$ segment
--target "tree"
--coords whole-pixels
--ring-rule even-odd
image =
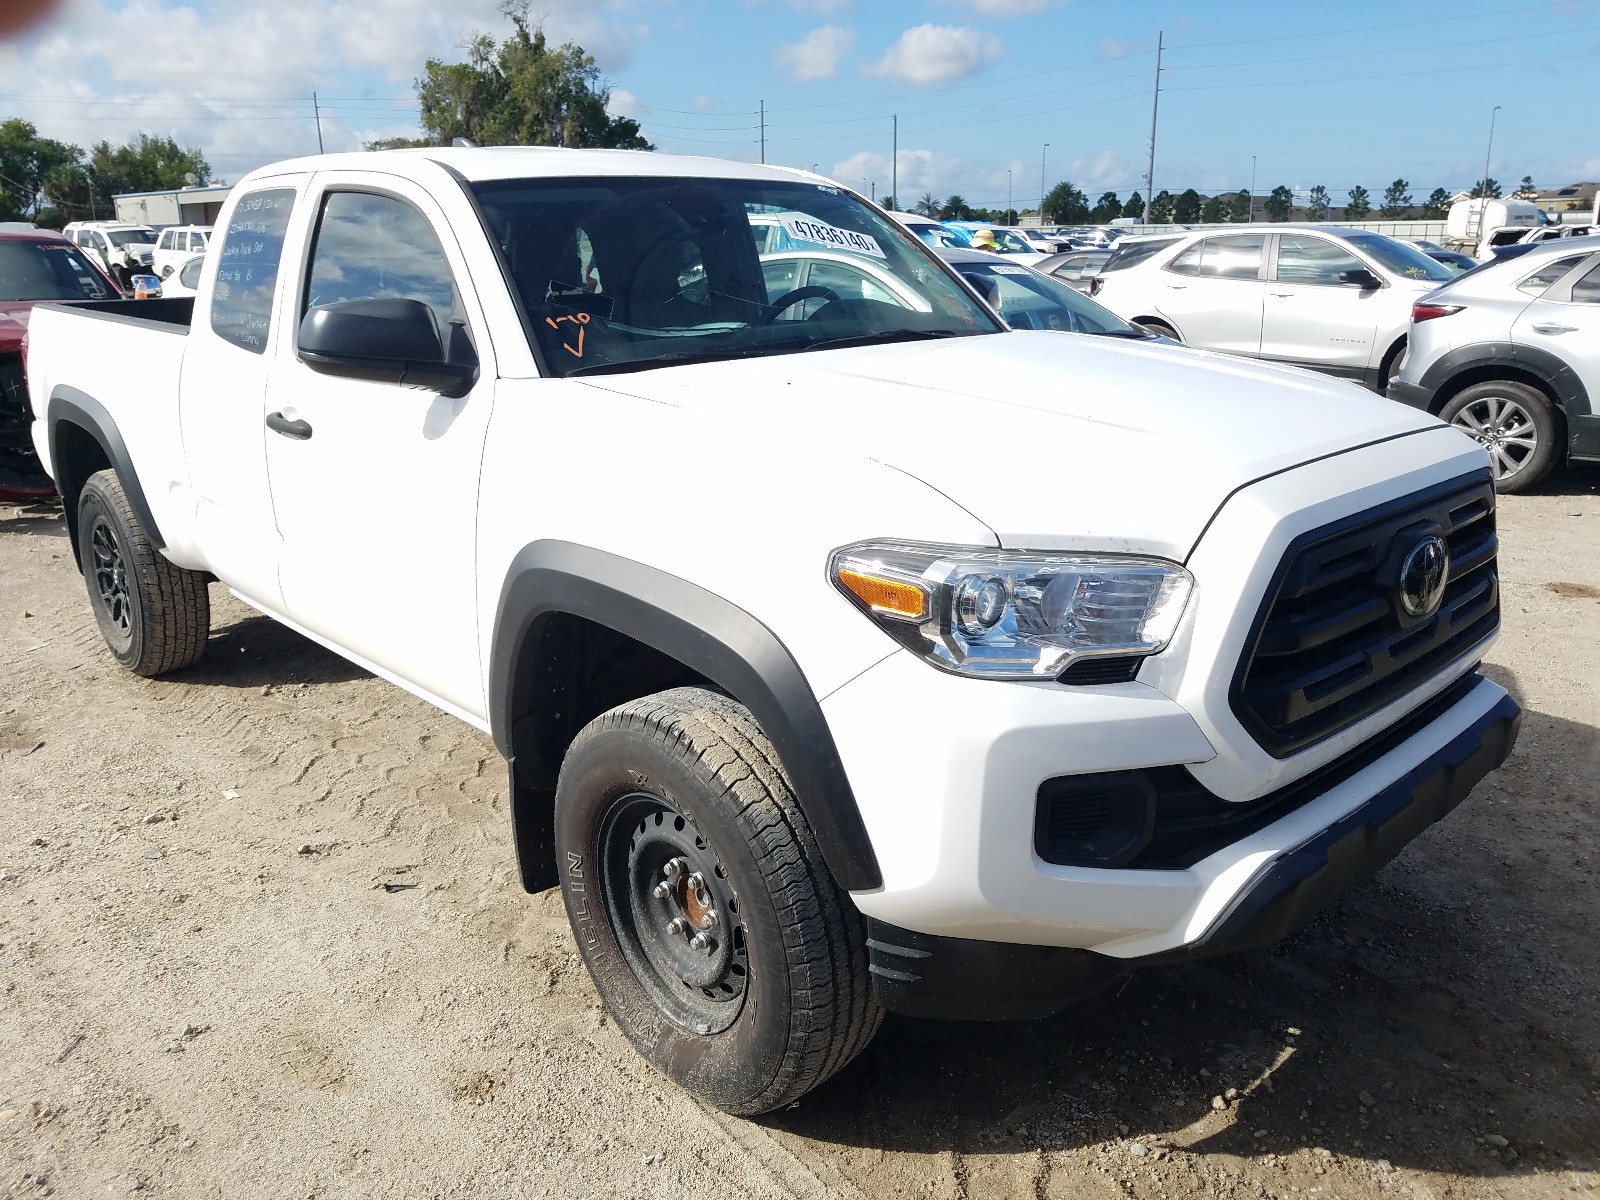
[[[432,58],[424,63],[425,77],[416,81],[422,125],[433,145],[446,145],[462,136],[479,145],[543,145],[653,150],[634,119],[609,115],[610,89],[602,81],[594,59],[573,43],[551,49],[540,26],[529,24],[530,0],[503,0],[501,11],[513,24],[512,35],[500,43],[481,35],[470,44],[467,63],[447,64]]]
[[[1310,191],[1306,208],[1306,216],[1308,220],[1316,222],[1324,221],[1328,218],[1330,196],[1325,185],[1317,184]]]
[[[941,220],[963,220],[972,219],[973,211],[964,198],[958,194],[951,194],[940,207],[939,216]]]
[[[1192,224],[1199,220],[1202,209],[1200,197],[1195,189],[1189,188],[1179,195],[1173,203],[1172,220],[1178,224]]]
[[[1199,217],[1201,223],[1210,224],[1227,222],[1227,209],[1226,202],[1219,196],[1213,196],[1206,200],[1200,210]]]
[[[1085,195],[1070,182],[1064,181],[1054,186],[1044,198],[1041,211],[1048,222],[1059,225],[1066,224],[1081,224],[1089,221],[1091,213]]]
[[[1269,221],[1283,222],[1288,220],[1293,206],[1293,192],[1285,185],[1278,185],[1272,189],[1264,204],[1266,216]]]
[[[1531,176],[1525,175],[1522,179],[1517,191],[1513,194],[1515,198],[1529,200],[1536,199],[1538,192]]]
[[[1145,204],[1139,192],[1135,190],[1123,206],[1120,215],[1127,218],[1139,219],[1144,216]]]
[[[1370,195],[1365,187],[1361,185],[1357,185],[1348,192],[1348,202],[1345,212],[1345,216],[1348,220],[1359,221],[1368,216],[1371,211]]]
[[[1157,193],[1150,205],[1149,222],[1153,224],[1161,224],[1170,223],[1173,219],[1174,198],[1168,190],[1164,189]]]
[[[1450,201],[1450,193],[1442,187],[1438,187],[1431,192],[1422,207],[1421,215],[1423,219],[1430,220],[1444,219],[1447,215]]]
[[[82,150],[76,146],[40,137],[36,127],[29,121],[13,118],[0,123],[0,191],[5,198],[0,205],[21,216],[31,215],[38,210],[45,188],[45,179],[53,171],[82,161]]]
[[[1105,224],[1121,215],[1122,203],[1114,191],[1107,191],[1102,194],[1091,211],[1091,220],[1097,224]]]
[[[1500,198],[1502,194],[1501,187],[1497,180],[1490,177],[1485,180],[1481,179],[1475,183],[1470,195],[1474,197],[1483,197],[1486,193],[1489,198]]]
[[[1253,198],[1248,190],[1240,190],[1232,195],[1227,202],[1227,220],[1233,222],[1247,222],[1251,220],[1253,215]]]
[[[886,210],[893,211],[898,211],[896,199],[893,195],[888,195],[881,198],[879,201],[880,206]]]
[[[1412,203],[1409,182],[1402,178],[1397,178],[1385,190],[1380,215],[1386,219],[1397,219],[1405,215]]]
[[[367,151],[376,151],[435,146],[435,142],[429,138],[392,137],[363,143],[363,149]]]
[[[1008,208],[1003,212],[1002,217],[1003,223],[1008,226],[1017,226],[1019,219],[1019,214],[1017,210],[1013,208]]]
[[[924,193],[922,197],[913,205],[912,212],[931,218],[938,218],[940,207],[939,201],[930,193]]]

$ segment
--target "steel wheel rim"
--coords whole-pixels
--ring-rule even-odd
[[[1490,395],[1478,398],[1465,406],[1452,418],[1452,423],[1484,446],[1489,455],[1494,476],[1498,480],[1509,478],[1524,469],[1538,448],[1537,432],[1531,414],[1522,402],[1510,397]]]
[[[92,528],[90,541],[95,585],[103,610],[112,626],[125,637],[131,635],[132,615],[132,598],[127,585],[126,570],[121,551],[114,532],[104,518],[96,518]]]
[[[706,1035],[722,1032],[737,1020],[749,988],[749,957],[746,931],[738,912],[738,897],[709,842],[690,819],[662,797],[633,791],[616,800],[601,825],[598,859],[603,900],[621,952],[636,979],[667,1017],[686,1031]],[[698,935],[706,941],[702,947],[691,941]]]

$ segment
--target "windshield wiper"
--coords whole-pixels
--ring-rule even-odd
[[[806,344],[800,349],[808,351],[880,344],[902,341],[931,340],[955,337],[976,336],[977,330],[971,333],[951,330],[914,330],[906,329],[826,339]]]
[[[1135,328],[1128,328],[1124,329],[1110,329],[1090,331],[1092,335],[1147,340],[1160,336],[1147,330]]]

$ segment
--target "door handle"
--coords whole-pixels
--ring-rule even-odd
[[[1555,335],[1576,331],[1575,328],[1552,322],[1534,323],[1531,327],[1534,331],[1542,334]]]
[[[290,420],[280,411],[268,413],[265,419],[267,427],[283,436],[296,440],[307,440],[313,435],[313,427],[303,419]]]
[[[1270,295],[1276,298],[1292,298],[1295,293],[1270,293]]]

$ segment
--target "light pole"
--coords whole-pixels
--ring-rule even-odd
[[[1013,171],[1008,168],[1008,201],[1007,205],[1008,217],[1008,224],[1015,224],[1017,219],[1014,212],[1014,207],[1012,201],[1012,181]]]
[[[1256,184],[1256,172],[1257,156],[1252,155],[1252,168],[1251,181],[1249,193],[1250,200],[1249,209],[1249,221],[1253,223],[1254,219],[1254,212]]]
[[[1482,180],[1481,195],[1485,202],[1484,212],[1487,212],[1486,206],[1488,198],[1488,190],[1490,166],[1495,120],[1497,114],[1501,106],[1496,104],[1491,111],[1491,123],[1489,128],[1488,145],[1486,151],[1485,168]],[[1482,221],[1480,216],[1480,227]]]
[[[1041,153],[1041,199],[1038,216],[1041,227],[1044,223],[1044,203],[1046,195],[1046,162],[1047,152],[1050,147],[1050,143],[1044,143]]]

